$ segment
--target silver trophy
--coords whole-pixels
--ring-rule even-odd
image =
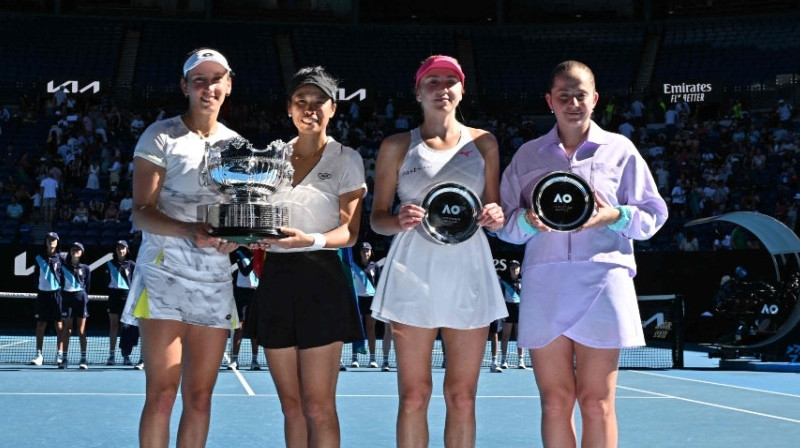
[[[279,228],[288,226],[290,219],[288,208],[270,204],[267,200],[270,195],[292,182],[294,170],[290,160],[292,152],[292,146],[280,140],[275,140],[264,149],[256,149],[245,138],[237,137],[220,147],[215,147],[206,142],[204,166],[200,178],[201,183],[226,198],[223,202],[198,206],[198,219],[207,222],[212,226],[214,235],[241,244],[248,244],[263,238],[281,238],[287,236],[281,232]]]

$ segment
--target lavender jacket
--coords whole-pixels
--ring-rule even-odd
[[[535,243],[526,245],[522,267],[523,272],[530,267],[554,263],[589,261],[615,264],[628,268],[632,277],[636,274],[633,241],[650,239],[664,224],[668,215],[667,205],[659,193],[650,169],[632,142],[622,135],[608,132],[592,122],[585,142],[569,158],[561,146],[556,127],[546,134],[521,146],[504,172],[501,181],[501,203],[506,216],[506,223],[497,236],[503,240],[514,244]],[[578,232],[538,232],[524,221],[524,214],[531,206],[531,193],[539,179],[554,171],[567,171],[580,175],[612,206],[626,206],[631,218],[621,228],[612,230],[611,226],[589,229]]]

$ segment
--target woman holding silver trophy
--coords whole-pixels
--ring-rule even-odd
[[[518,339],[519,345],[530,350],[537,385],[541,396],[542,418],[542,437],[545,447],[577,446],[573,412],[577,400],[581,413],[583,446],[617,446],[618,434],[614,403],[620,348],[645,345],[633,279],[636,272],[633,241],[650,239],[666,222],[668,211],[647,164],[631,141],[621,135],[603,130],[590,118],[599,99],[592,70],[583,63],[569,60],[558,64],[552,72],[545,98],[557,122],[550,132],[521,146],[504,172],[500,186],[503,208],[509,220],[497,236],[508,242],[525,245]]]
[[[301,68],[290,81],[287,111],[299,135],[289,142],[293,174],[290,185],[279,189],[269,196],[270,203],[277,207],[286,207],[290,225],[279,228],[282,236],[261,239],[255,245],[268,249],[254,301],[255,329],[249,329],[265,349],[270,372],[276,387],[283,414],[286,446],[340,446],[340,433],[335,397],[343,344],[363,339],[359,313],[348,271],[347,276],[336,249],[353,246],[358,238],[362,203],[366,190],[363,160],[359,153],[328,136],[326,129],[337,108],[338,83],[323,67]]]
[[[456,119],[457,108],[464,94],[464,74],[457,60],[449,56],[437,55],[426,58],[416,73],[415,94],[425,117],[419,128],[387,137],[381,145],[376,164],[375,188],[371,217],[372,229],[380,234],[394,236],[376,291],[371,309],[376,319],[391,323],[397,355],[399,406],[397,421],[397,446],[428,446],[427,411],[432,392],[432,351],[439,329],[447,349],[447,368],[444,380],[444,393],[447,410],[444,439],[446,446],[474,446],[476,438],[475,403],[477,384],[491,322],[507,315],[487,238],[480,226],[496,231],[503,226],[504,216],[499,204],[499,153],[497,139],[490,132],[465,126]],[[401,202],[398,214],[392,213],[396,194]]]
[[[169,446],[171,412],[180,384],[183,407],[177,437],[178,446],[205,446],[209,429],[211,398],[229,331],[238,325],[230,271],[229,255],[238,245],[212,235],[210,225],[197,219],[197,206],[219,200],[217,193],[201,185],[200,180],[206,145],[219,145],[239,135],[217,121],[220,109],[232,89],[232,72],[226,58],[216,50],[204,48],[192,52],[184,64],[180,86],[189,103],[187,113],[152,123],[141,136],[134,151],[133,196],[133,222],[142,232],[143,237],[122,320],[128,324],[139,326],[146,379],[146,396],[139,427],[140,446]]]

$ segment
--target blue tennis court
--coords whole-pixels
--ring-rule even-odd
[[[686,369],[622,369],[619,376],[617,403],[621,447],[665,447],[796,446],[800,429],[800,373],[722,370],[702,352],[685,351]],[[0,364],[0,404],[4,417],[0,426],[0,447],[62,445],[86,447],[137,447],[137,424],[144,397],[144,373],[125,366],[93,366],[88,370],[57,370],[54,365],[36,366]],[[208,446],[283,447],[282,419],[278,400],[268,371],[221,370],[214,397]],[[480,378],[477,403],[478,447],[541,447],[539,427],[539,399],[531,370],[510,369],[501,374],[491,373],[485,367]],[[338,403],[343,447],[394,447],[394,429],[397,401],[396,372],[383,372],[378,369],[358,368],[339,374]],[[444,369],[433,367],[434,393],[429,412],[432,447],[441,447],[445,410],[441,390]],[[173,413],[173,444],[180,411],[179,400]]]

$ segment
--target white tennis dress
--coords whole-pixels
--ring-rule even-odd
[[[393,321],[424,328],[440,328],[471,329],[486,326],[493,321],[508,315],[485,233],[481,229],[467,240],[458,244],[446,245],[434,241],[419,225],[410,230],[398,233],[393,240],[376,291],[371,309],[374,317],[384,322]],[[441,182],[457,182],[468,187],[481,197],[485,186],[484,161],[468,130],[462,126],[461,138],[455,148],[444,150],[432,150],[422,141],[418,128],[411,131],[410,148],[398,173],[397,193],[401,202],[420,205],[431,186]]]
[[[143,232],[143,240],[137,256],[137,267],[133,277],[122,318],[123,322],[136,325],[138,318],[147,318],[175,320],[202,326],[230,329],[238,327],[238,318],[233,295],[230,255],[220,253],[216,248],[198,248],[189,239],[172,237]],[[216,132],[206,140],[188,130],[179,116],[152,123],[140,137],[133,157],[141,157],[166,169],[166,176],[158,200],[158,208],[167,215],[180,221],[197,222],[197,205],[214,203],[221,199],[219,195],[200,184],[200,172],[204,158],[206,141],[212,145],[222,144],[238,135],[220,123]]]

